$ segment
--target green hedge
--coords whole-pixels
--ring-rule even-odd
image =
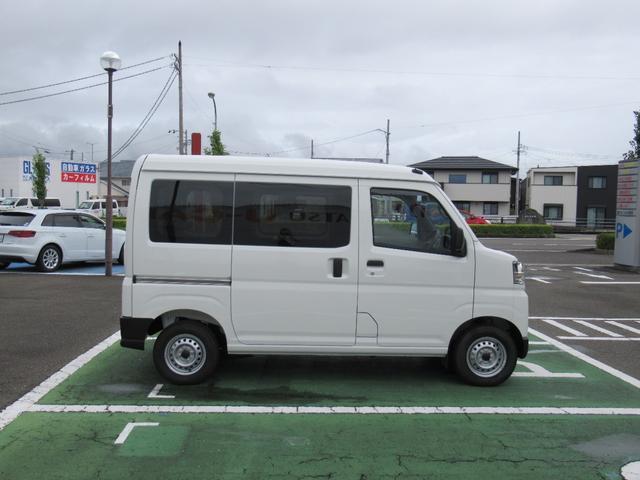
[[[596,242],[596,246],[598,249],[609,250],[613,250],[615,242],[615,234],[612,232],[604,232],[597,235]]]
[[[126,230],[126,225],[127,221],[126,217],[114,217],[112,222],[113,228],[119,229]]]
[[[482,224],[476,225],[470,225],[477,237],[536,237],[541,238],[554,236],[552,226],[539,224]]]

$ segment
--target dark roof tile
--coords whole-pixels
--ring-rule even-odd
[[[410,165],[411,167],[415,167],[424,170],[508,170],[515,174],[516,169],[515,167],[476,156],[444,156]]]

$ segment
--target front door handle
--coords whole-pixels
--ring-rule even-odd
[[[368,260],[367,263],[367,267],[375,267],[380,268],[384,267],[384,262],[381,260]]]

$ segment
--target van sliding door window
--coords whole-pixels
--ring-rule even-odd
[[[379,189],[373,188],[371,192],[371,199],[373,239],[374,246],[439,254],[451,254],[451,230],[452,220],[438,201],[432,196],[424,192],[404,190]]]
[[[350,240],[351,208],[351,188],[347,186],[313,185],[274,183],[250,183],[238,182],[236,186],[235,218],[234,227],[234,245],[247,245],[295,247],[334,248],[348,245]]]
[[[168,180],[156,180],[152,182],[150,201],[149,224],[150,240],[154,242],[171,243],[212,244],[231,244],[233,183],[227,182]]]

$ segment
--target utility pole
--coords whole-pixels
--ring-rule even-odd
[[[74,149],[71,149],[70,152],[70,160],[73,161],[74,151]]]
[[[390,121],[391,120],[387,119],[387,126],[385,134],[386,142],[386,164],[390,163],[389,162],[389,146],[390,126]]]
[[[519,179],[520,159],[521,148],[520,137],[520,131],[518,131],[517,157],[516,185],[515,196],[515,212],[516,216],[519,216],[520,190],[520,177]]]
[[[310,158],[313,159],[314,157],[314,141],[315,140],[311,139],[311,154]]]
[[[185,154],[183,134],[184,130],[183,117],[183,88],[182,84],[183,80],[182,47],[180,40],[178,43],[178,56],[177,60],[178,78],[179,100],[179,151],[181,155]]]
[[[91,161],[93,164],[94,160],[94,145],[97,143],[85,142],[90,145],[91,145]]]

